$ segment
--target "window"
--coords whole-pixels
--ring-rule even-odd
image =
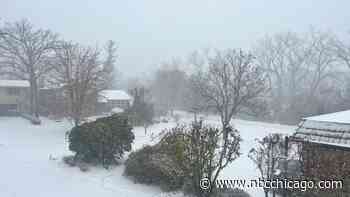
[[[7,88],[7,91],[8,95],[15,96],[19,95],[20,92],[18,88]]]

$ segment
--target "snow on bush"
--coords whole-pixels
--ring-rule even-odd
[[[132,132],[132,128],[128,121],[128,117],[122,114],[116,114],[108,117],[100,118],[93,122],[89,122],[75,127],[68,133],[69,145],[69,149],[75,153],[75,161],[81,161],[91,163],[91,162],[101,164],[105,167],[107,167],[112,164],[122,157],[125,151],[131,151],[131,145],[135,137]]]
[[[132,177],[135,182],[149,184],[159,185],[163,190],[168,191],[176,190],[182,187],[184,178],[184,173],[180,167],[171,155],[165,153],[160,151],[158,146],[146,146],[140,150],[130,153],[129,157],[125,163],[125,169],[124,174],[127,176]]]

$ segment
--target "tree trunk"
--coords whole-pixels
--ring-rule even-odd
[[[33,100],[34,98],[33,102],[34,106],[33,105],[34,109],[34,116],[37,118],[39,118],[39,109],[38,96],[38,92],[37,81],[35,80],[33,80]]]
[[[270,196],[268,195],[268,191],[266,190],[264,190],[265,196],[266,197]]]
[[[34,115],[34,96],[33,85],[34,87],[33,82],[33,80],[32,79],[28,82],[30,82],[30,111],[29,111],[31,115]]]

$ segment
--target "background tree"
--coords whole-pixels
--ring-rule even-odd
[[[209,110],[207,105],[206,104],[206,99],[201,96],[200,92],[196,89],[196,85],[195,81],[197,76],[197,73],[201,72],[201,70],[203,66],[207,66],[207,60],[206,62],[207,54],[207,50],[203,50],[201,51],[195,51],[189,55],[188,60],[188,65],[190,65],[190,68],[193,67],[193,69],[190,73],[188,77],[187,83],[185,91],[185,98],[184,102],[185,108],[189,110],[190,112],[194,113],[194,120],[197,121],[197,114],[203,112],[208,112]]]
[[[322,98],[327,90],[323,88],[332,83],[333,69],[336,62],[330,46],[333,37],[330,33],[311,31],[303,35],[290,32],[277,34],[273,36],[268,36],[259,42],[255,50],[258,64],[269,73],[269,81],[270,89],[269,106],[272,112],[272,116],[280,121],[284,121],[288,123],[295,123],[299,121],[300,117],[315,114],[324,113]]]
[[[143,87],[141,88],[135,88],[131,90],[131,94],[133,97],[133,102],[132,106],[128,109],[127,110],[128,114],[132,117],[131,119],[133,123],[133,125],[138,126],[143,126],[145,130],[146,135],[148,126],[152,124],[153,122],[154,113],[153,104],[148,101],[150,100],[146,98],[146,95],[148,91],[144,88]]]
[[[206,101],[207,106],[215,109],[219,114],[221,119],[222,127],[225,128],[229,126],[232,118],[240,112],[248,111],[246,110],[256,107],[257,102],[264,94],[267,88],[267,77],[263,70],[254,64],[254,58],[251,54],[243,52],[242,50],[229,49],[224,51],[217,51],[213,57],[209,57],[208,62],[208,67],[198,70],[192,79],[193,87],[193,91],[197,91]]]
[[[0,63],[4,69],[4,73],[15,78],[29,81],[30,85],[30,113],[36,117],[39,117],[38,92],[38,79],[49,72],[53,67],[52,61],[53,54],[53,50],[57,45],[57,41],[58,35],[48,30],[34,28],[32,24],[26,20],[22,20],[14,23],[6,23],[0,26]]]
[[[348,67],[350,68],[350,44],[344,40],[340,39],[336,37],[334,37],[333,41],[332,39],[332,44],[333,50],[335,54],[339,61],[343,63]]]
[[[56,63],[52,75],[53,83],[62,84],[66,94],[68,105],[68,116],[73,119],[76,126],[81,122],[83,116],[87,114],[89,109],[95,104],[98,92],[107,87],[105,70],[103,66],[100,62],[100,50],[97,48],[80,46],[82,45],[69,42],[62,42],[60,46],[56,51]]]
[[[117,47],[115,42],[111,40],[109,40],[106,45],[105,48],[105,55],[106,55],[104,63],[103,61],[104,68],[104,72],[106,75],[105,79],[106,79],[107,88],[113,88],[115,87],[117,82],[116,80],[117,72],[115,66],[117,55]]]
[[[172,114],[175,109],[183,108],[183,102],[184,102],[186,86],[187,78],[186,73],[179,68],[181,62],[174,61],[170,64],[165,63],[162,68],[158,69],[155,74],[153,82],[151,86],[152,94],[156,106],[159,111],[165,112],[170,111]]]

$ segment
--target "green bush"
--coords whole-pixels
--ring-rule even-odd
[[[174,128],[162,131],[162,137],[158,143],[152,146],[147,146],[138,151],[131,153],[125,164],[126,168],[124,174],[133,178],[136,182],[143,183],[160,185],[164,190],[174,190],[181,189],[187,194],[201,196],[206,192],[200,189],[199,180],[204,177],[213,177],[213,172],[218,169],[221,151],[219,137],[221,130],[213,127],[204,126],[200,123],[189,126],[178,126]],[[226,159],[232,161],[239,156],[239,147],[240,137],[236,135],[236,131],[232,130],[227,146],[228,146],[227,153],[222,153]],[[225,197],[230,194],[235,194],[232,196],[245,197],[242,192],[232,191],[225,190],[215,192],[216,197]]]
[[[175,154],[171,154],[163,149],[164,145],[165,144],[159,143],[154,146],[146,146],[139,150],[130,154],[125,164],[126,167],[124,173],[127,177],[128,176],[132,177],[135,182],[149,184],[159,185],[163,190],[167,191],[171,191],[179,189],[183,186],[184,182],[185,174],[176,158]]]
[[[122,157],[125,151],[131,151],[131,145],[134,139],[134,135],[131,130],[133,130],[128,121],[128,117],[122,114],[116,114],[109,117],[101,118],[93,122],[85,123],[81,125],[75,127],[70,131],[68,136],[69,144],[69,149],[75,153],[75,159],[90,163],[92,162],[97,163],[103,164],[104,167],[107,167],[115,162]]]

